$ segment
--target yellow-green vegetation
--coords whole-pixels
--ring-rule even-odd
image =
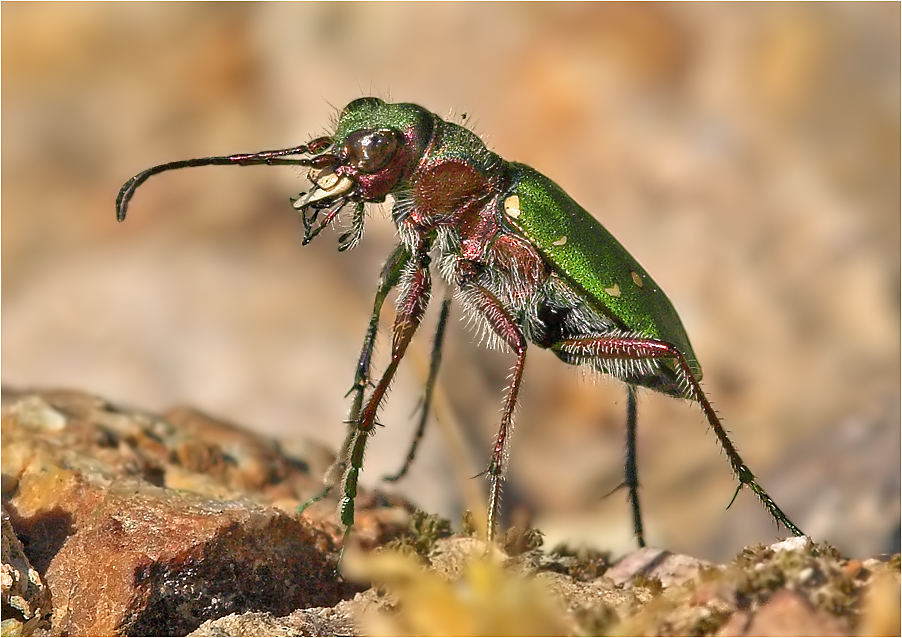
[[[431,551],[438,539],[450,537],[452,533],[450,522],[446,519],[417,509],[413,511],[410,518],[408,530],[401,536],[388,542],[385,546],[387,550],[410,555],[418,556],[425,559]]]
[[[872,574],[855,561],[844,559],[831,545],[809,543],[804,547],[783,549],[758,545],[746,548],[727,566],[702,569],[696,578],[682,585],[665,589],[651,587],[653,598],[647,603],[626,611],[612,632],[621,635],[709,635],[716,632],[734,612],[756,613],[779,590],[788,590],[802,596],[814,609],[829,613],[845,633],[853,632],[861,624],[862,598]],[[873,566],[873,571],[894,572],[897,593],[899,580],[898,570],[886,563]],[[635,584],[649,584],[638,579]]]
[[[590,581],[602,576],[607,569],[612,565],[610,553],[601,551],[583,546],[576,548],[572,548],[565,544],[560,544],[551,549],[550,556],[553,561],[551,569],[567,575],[577,581]]]
[[[806,549],[799,551],[779,551],[759,545],[743,549],[732,563],[727,576],[735,581],[737,607],[748,608],[762,603],[778,589],[785,587],[801,593],[815,606],[842,618],[853,616],[860,592],[853,576],[842,568],[846,562],[835,548],[828,544],[810,544]]]
[[[592,549],[560,546],[547,553],[534,546],[524,549],[524,539],[541,539],[541,535],[529,530],[508,534],[522,550],[516,555],[488,549],[484,542],[472,537],[450,536],[448,522],[419,513],[412,518],[410,533],[387,548],[368,556],[350,557],[350,576],[373,582],[380,596],[361,620],[366,631],[398,635],[712,635],[723,630],[739,632],[750,623],[789,623],[778,626],[810,631],[813,626],[826,633],[894,633],[899,625],[899,556],[885,562],[844,559],[833,547],[799,538],[774,545],[745,547],[728,565],[701,567],[683,583],[666,586],[656,574],[639,569],[626,583],[618,585],[604,575],[612,564],[609,555]]]
[[[408,552],[402,553],[390,550],[378,551],[366,556],[350,555],[346,557],[347,572],[353,577],[365,578],[389,592],[388,601],[380,607],[372,607],[364,611],[359,621],[366,633],[374,635],[465,636],[485,636],[530,635],[551,636],[571,634],[574,628],[564,606],[545,583],[533,577],[520,574],[504,567],[502,556],[494,552],[486,553],[484,544],[474,543],[464,559],[458,579],[449,579],[438,571],[425,566]]]

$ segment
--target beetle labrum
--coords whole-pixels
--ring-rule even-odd
[[[148,169],[126,182],[117,198],[117,218],[122,221],[133,193],[150,176],[171,169],[208,165],[307,165],[313,187],[292,201],[304,224],[304,245],[351,208],[351,227],[337,238],[340,252],[355,246],[363,234],[365,204],[395,198],[391,214],[401,240],[384,265],[354,379],[347,436],[321,495],[340,483],[339,519],[349,532],[354,522],[354,504],[367,440],[374,432],[377,414],[397,368],[424,315],[430,297],[433,269],[445,280],[458,301],[481,325],[484,337],[516,355],[488,468],[489,486],[487,528],[490,541],[496,529],[511,429],[529,343],[551,350],[562,361],[616,377],[628,384],[628,450],[625,485],[629,487],[636,535],[644,544],[636,487],[635,453],[636,385],[698,403],[728,459],[738,484],[733,500],[744,485],[752,490],[774,519],[795,535],[803,534],[760,485],[732,443],[699,383],[702,373],[680,319],[666,296],[643,268],[607,230],[551,180],[526,165],[503,160],[470,131],[413,104],[390,104],[376,98],[360,98],[347,105],[337,118],[334,134],[294,148],[171,162]],[[393,288],[398,288],[390,361],[369,395],[371,358],[382,305]],[[451,299],[443,299],[418,434],[399,476],[405,473],[425,424]]]

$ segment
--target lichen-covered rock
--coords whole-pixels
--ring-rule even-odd
[[[49,627],[50,599],[49,593],[39,574],[32,566],[25,554],[23,548],[10,523],[8,516],[4,508],[2,515],[2,588],[3,623],[2,628],[3,635],[30,635],[38,630]]]

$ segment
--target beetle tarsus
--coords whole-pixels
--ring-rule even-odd
[[[736,500],[742,488],[746,484],[740,481],[737,486],[732,497],[729,502],[725,509],[725,510],[729,510],[732,506]]]
[[[301,513],[317,502],[327,497],[334,488],[334,484],[326,486],[319,492],[305,501],[297,507],[297,512]]]

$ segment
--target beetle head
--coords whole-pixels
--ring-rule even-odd
[[[298,207],[322,200],[333,200],[338,196],[369,202],[382,202],[387,195],[399,188],[413,171],[431,137],[433,126],[433,116],[423,108],[412,104],[388,104],[378,98],[364,97],[352,101],[339,114],[329,151],[312,159],[318,163],[309,176],[315,186],[314,190],[298,200]]]
[[[211,165],[295,165],[311,167],[308,177],[314,186],[293,201],[293,206],[300,211],[305,229],[304,244],[333,222],[341,210],[353,202],[356,206],[351,230],[339,237],[339,249],[344,250],[356,244],[363,232],[363,207],[366,202],[382,202],[387,195],[404,187],[407,179],[415,169],[431,138],[434,127],[434,116],[421,107],[411,104],[388,104],[378,98],[361,98],[351,102],[339,113],[333,136],[315,139],[304,145],[285,149],[183,160],[158,165],[139,173],[124,184],[117,199],[117,218],[124,221],[130,200],[137,188],[153,175],[175,169]]]
[[[340,250],[350,241],[355,244],[363,230],[362,205],[368,202],[383,202],[386,196],[404,187],[407,179],[415,169],[431,138],[434,125],[433,115],[421,107],[411,104],[389,104],[377,98],[367,97],[354,100],[340,112],[329,147],[310,160],[312,168],[308,176],[314,187],[301,195],[292,204],[301,211],[305,230],[304,244],[308,242],[335,218],[337,212],[353,201],[358,203],[352,229],[339,239]],[[318,215],[324,211],[322,220],[317,223]]]

